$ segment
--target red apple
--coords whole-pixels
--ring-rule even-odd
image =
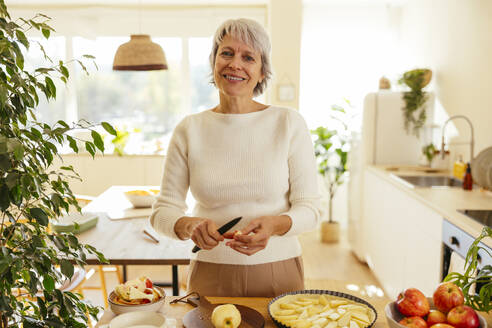
[[[427,324],[424,319],[418,316],[415,316],[411,317],[406,317],[402,319],[399,323],[407,327],[412,328],[427,328]]]
[[[471,307],[464,305],[460,305],[450,310],[447,316],[447,322],[457,328],[478,328],[480,323],[479,322],[479,318],[477,314]]]
[[[430,328],[455,328],[449,324],[443,323],[438,323],[436,324],[435,324],[429,327]]]
[[[445,314],[438,310],[430,310],[429,315],[428,313],[427,319],[426,321],[428,326],[430,327],[435,324],[442,323],[446,323],[446,316]]]
[[[451,309],[464,303],[464,296],[461,290],[458,286],[451,282],[445,282],[440,284],[433,294],[433,299],[435,307],[441,312],[446,313],[450,311]]]
[[[145,282],[146,288],[151,288],[153,287],[153,283],[152,282],[149,278],[146,278]]]
[[[422,292],[415,288],[410,288],[401,293],[400,293],[396,302],[397,307],[401,314],[408,317],[419,316],[424,316],[428,314],[430,309],[429,303],[427,299]]]

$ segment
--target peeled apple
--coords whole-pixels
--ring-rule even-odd
[[[238,309],[234,305],[230,304],[226,304],[224,305],[220,305],[215,308],[212,313],[211,320],[215,328],[236,328],[240,325],[241,321],[241,315]]]

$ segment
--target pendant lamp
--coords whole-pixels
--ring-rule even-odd
[[[130,41],[119,46],[116,52],[113,63],[113,70],[132,71],[166,70],[168,67],[164,52],[161,46],[156,43],[152,42],[150,36],[145,34],[136,34],[130,36]]]

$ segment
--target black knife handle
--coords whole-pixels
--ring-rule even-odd
[[[196,245],[195,245],[193,249],[192,248],[192,253],[195,253],[199,251],[200,250],[202,249]]]

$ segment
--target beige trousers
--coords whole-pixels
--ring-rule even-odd
[[[304,276],[302,258],[298,257],[291,259],[263,264],[251,265],[240,265],[220,264],[198,261],[191,261],[188,277],[188,292],[197,292],[201,295],[208,296],[251,297],[274,297],[283,293],[304,289]]]

